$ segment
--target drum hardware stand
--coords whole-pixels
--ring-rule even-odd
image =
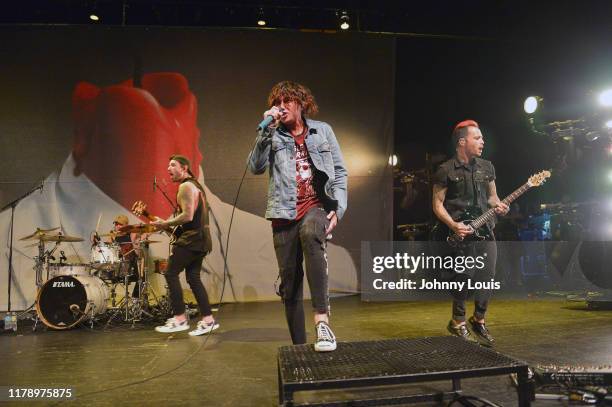
[[[90,305],[89,322],[90,326],[90,330],[93,330],[94,326],[95,318],[96,312],[95,314],[96,306],[94,302],[94,301],[89,300],[88,303]],[[83,323],[82,319],[87,316],[87,314],[81,310],[75,311],[71,309],[75,317],[78,314],[80,314],[79,323],[78,321],[79,324]]]
[[[126,323],[129,319],[129,308],[130,304],[129,287],[129,276],[127,273],[124,278],[125,292],[124,298],[117,304],[116,301],[116,286],[120,283],[114,283],[111,290],[112,306],[115,310],[114,311],[106,323],[105,328],[107,329],[116,316],[123,313],[125,307],[125,316],[124,320]]]
[[[90,330],[93,330],[94,325],[94,321],[95,313],[94,313],[96,306],[93,302],[94,301],[90,301],[91,306],[90,325]]]

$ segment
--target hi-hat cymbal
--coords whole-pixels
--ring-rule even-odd
[[[75,236],[63,235],[52,235],[50,236],[44,236],[40,238],[40,240],[48,242],[79,242],[84,241],[84,239],[80,237]]]
[[[120,231],[126,233],[140,233],[138,234],[147,233],[152,233],[158,231],[158,229],[155,225],[149,224],[137,224],[129,225],[128,223],[128,225],[121,226]]]
[[[25,236],[19,239],[20,241],[29,240],[38,240],[43,236],[49,235],[49,232],[51,232],[55,231],[59,229],[59,227],[54,227],[56,228],[46,229],[37,228],[35,232],[27,236]]]

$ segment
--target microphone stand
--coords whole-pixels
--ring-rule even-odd
[[[40,189],[42,193],[44,185],[44,180],[41,183],[18,198],[4,206],[0,211],[4,211],[6,209],[11,208],[10,233],[9,257],[8,278],[8,287],[7,312],[11,312],[11,286],[13,270],[13,247],[14,225],[14,217],[15,209],[18,203],[22,200],[36,191]]]
[[[173,203],[171,199],[169,198],[167,194],[156,182],[154,185],[156,188],[157,190],[158,188],[173,209],[174,212],[175,210],[176,212],[177,208]]]

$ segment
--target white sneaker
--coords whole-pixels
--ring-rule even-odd
[[[188,330],[190,328],[188,320],[186,319],[180,322],[173,317],[168,319],[164,325],[155,327],[155,331],[162,333],[170,333]]]
[[[201,320],[197,323],[197,325],[196,329],[189,332],[190,337],[191,336],[198,336],[206,334],[211,332],[219,328],[220,325],[214,321],[212,323],[208,324]]]
[[[337,347],[335,335],[327,323],[321,321],[316,324],[317,339],[314,345],[315,351],[319,352],[323,352],[334,351]]]

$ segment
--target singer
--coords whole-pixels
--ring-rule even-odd
[[[253,174],[261,174],[268,168],[269,182],[266,218],[271,220],[274,246],[278,264],[281,282],[279,292],[284,304],[286,317],[293,344],[306,344],[305,319],[303,305],[303,293],[304,261],[314,310],[314,320],[317,337],[314,347],[316,351],[332,351],[336,349],[336,338],[329,325],[329,302],[328,283],[327,240],[347,208],[347,173],[340,148],[332,129],[327,123],[306,118],[318,113],[318,107],[310,90],[301,84],[284,80],[273,87],[268,97],[268,110],[263,113],[264,120],[260,125],[255,145],[248,158],[248,167]]]
[[[200,278],[201,267],[204,258],[212,249],[212,242],[209,227],[209,208],[204,189],[194,177],[190,168],[192,163],[184,156],[176,154],[170,157],[168,172],[173,182],[180,184],[177,195],[177,212],[167,220],[157,219],[152,223],[165,230],[172,230],[173,236],[171,240],[171,253],[168,264],[168,269],[164,275],[168,286],[174,317],[168,319],[165,325],[156,327],[157,332],[168,333],[182,331],[189,329],[189,323],[185,313],[185,307],[179,275],[184,268],[186,272],[186,279],[196,298],[202,318],[197,324],[196,329],[189,332],[190,336],[198,336],[211,332],[219,327],[213,317],[207,293]]]

